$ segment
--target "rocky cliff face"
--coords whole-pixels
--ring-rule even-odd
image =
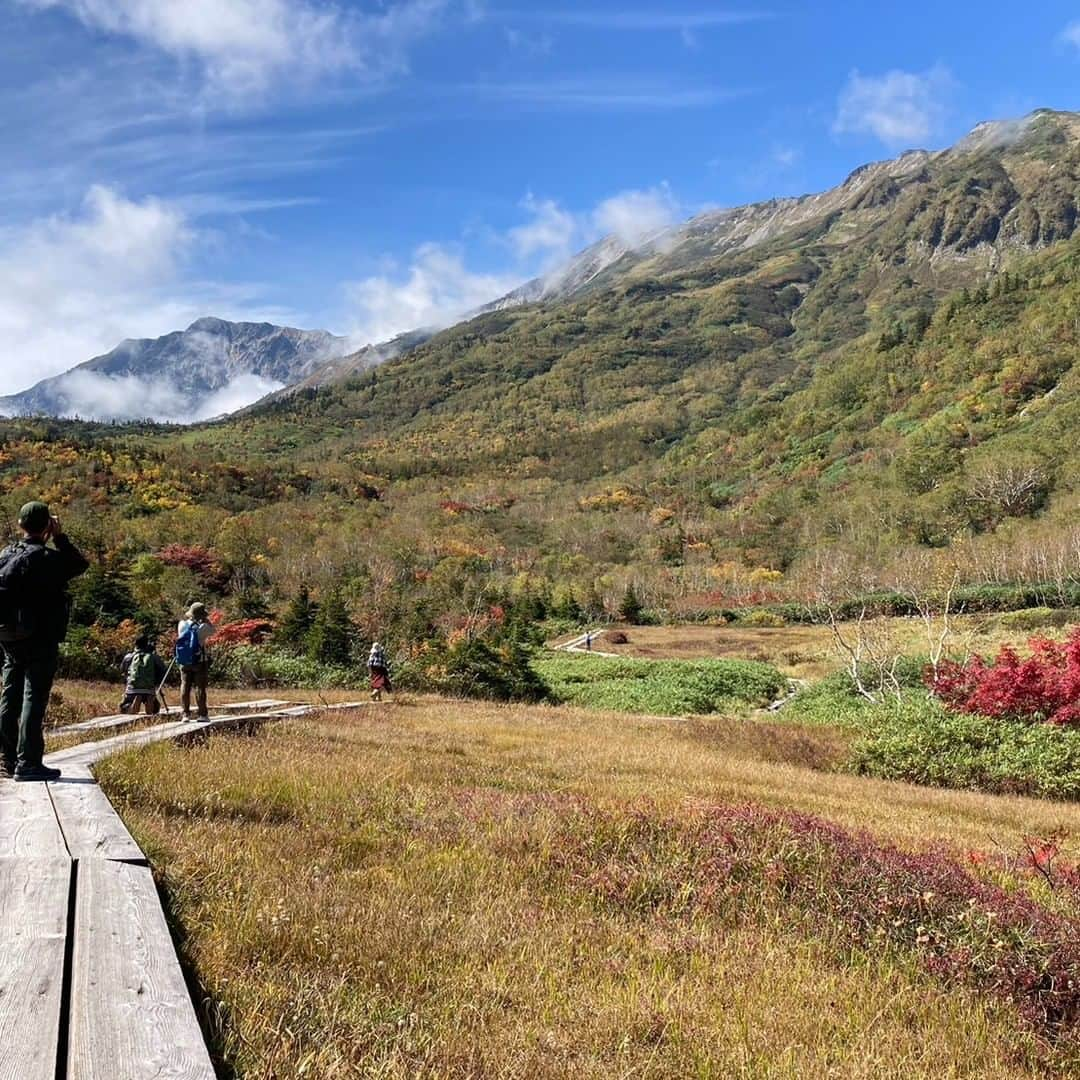
[[[261,323],[236,323],[214,318],[201,318],[186,329],[155,339],[127,340],[108,353],[0,401],[0,410],[8,415],[41,414],[103,420],[152,419],[188,422],[230,413],[282,387],[303,381],[319,368],[348,351],[346,340],[322,331],[307,331]]]

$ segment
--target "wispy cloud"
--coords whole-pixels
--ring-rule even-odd
[[[856,71],[852,73],[840,96],[833,128],[835,133],[873,135],[891,148],[922,144],[941,133],[955,81],[947,68],[939,65],[920,74],[894,70],[879,76],[865,76]]]
[[[774,13],[765,11],[742,11],[728,10],[675,12],[659,10],[618,11],[582,10],[551,11],[547,10],[520,11],[504,9],[497,13],[504,17],[562,25],[621,31],[684,31],[705,30],[753,23],[775,18]]]
[[[671,110],[706,108],[735,100],[747,94],[745,90],[705,86],[684,86],[647,82],[632,77],[624,79],[614,78],[591,80],[549,80],[534,82],[470,84],[460,88],[465,92],[497,100],[532,106],[573,109],[616,110],[636,109],[653,110]]]
[[[126,39],[169,56],[182,65],[194,64],[202,76],[202,105],[245,107],[285,91],[289,97],[342,74],[354,79],[378,79],[406,68],[405,46],[430,30],[445,8],[448,0],[402,0],[373,15],[304,0],[189,0],[181,5],[170,0],[18,0],[24,7],[34,10],[61,9],[94,31]]]
[[[1062,32],[1059,39],[1065,44],[1072,46],[1080,51],[1080,20],[1076,20],[1068,25]]]

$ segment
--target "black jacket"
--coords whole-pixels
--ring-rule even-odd
[[[0,571],[6,588],[17,601],[19,638],[58,643],[66,636],[70,612],[68,583],[86,571],[89,563],[64,534],[54,538],[55,547],[50,547],[40,540],[21,540],[0,552]]]

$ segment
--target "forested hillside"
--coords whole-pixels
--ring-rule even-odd
[[[317,598],[338,592],[368,635],[393,626],[413,638],[450,631],[484,604],[526,596],[546,611],[616,613],[632,589],[649,609],[687,615],[813,594],[823,561],[846,565],[851,590],[881,586],[902,572],[930,582],[955,573],[968,582],[1077,582],[1080,568],[1069,530],[1076,515],[1077,364],[1080,335],[1080,237],[1074,235],[1080,184],[1079,124],[1071,115],[1039,113],[1017,129],[981,128],[955,150],[872,167],[826,197],[695,219],[674,244],[625,256],[568,298],[494,311],[444,332],[406,355],[340,385],[300,392],[223,423],[189,429],[101,427],[43,421],[6,422],[0,480],[8,518],[27,497],[40,495],[66,508],[73,530],[99,558],[102,591],[83,615],[136,610],[160,620],[196,590],[211,591],[233,614],[278,614],[306,583]],[[205,549],[208,569],[160,553],[176,544]]]

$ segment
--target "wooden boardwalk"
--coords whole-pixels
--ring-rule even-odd
[[[208,733],[320,712],[324,708],[259,701],[204,723],[164,722],[50,754],[45,761],[64,770],[61,780],[48,784],[0,781],[0,1080],[213,1080],[215,1074],[146,858],[95,781],[90,766],[113,753],[162,739],[203,738]]]

